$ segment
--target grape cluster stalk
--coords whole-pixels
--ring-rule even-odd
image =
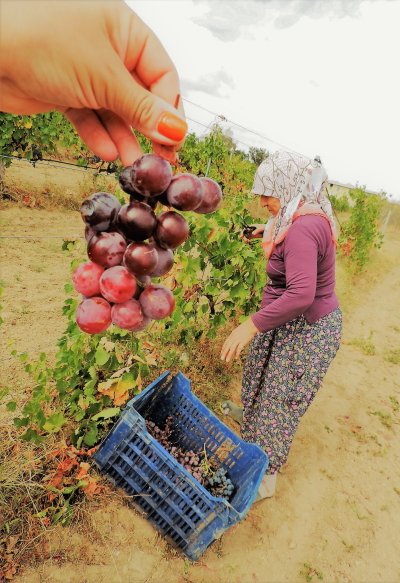
[[[211,179],[186,173],[173,175],[169,162],[154,154],[145,154],[120,173],[119,182],[121,189],[130,196],[130,202],[123,206],[113,194],[105,192],[94,193],[81,204],[81,215],[85,225],[85,236],[89,260],[77,266],[72,275],[74,289],[82,295],[82,301],[77,308],[76,321],[79,327],[88,334],[102,333],[112,324],[129,331],[138,332],[147,328],[152,320],[163,320],[171,315],[175,307],[175,300],[172,291],[160,283],[153,283],[152,279],[164,277],[174,265],[174,251],[187,239],[190,225],[179,211],[193,211],[199,214],[207,214],[215,211],[221,203],[222,193],[218,184]],[[159,203],[169,209],[155,214]]]
[[[193,450],[187,451],[176,445],[173,440],[173,434],[174,430],[173,425],[174,422],[172,417],[168,417],[166,421],[164,429],[160,429],[154,422],[146,420],[146,427],[149,433],[167,450],[169,454],[181,464],[201,485],[215,497],[222,498],[227,501],[231,500],[234,490],[234,485],[228,477],[226,471],[221,467],[216,467],[215,463],[211,462],[208,458],[205,451],[195,452]]]

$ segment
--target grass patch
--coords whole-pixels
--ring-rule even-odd
[[[355,546],[353,545],[348,544],[347,542],[342,539],[341,542],[344,546],[347,552],[350,552],[355,549]]]
[[[38,264],[36,265],[31,267],[31,270],[35,272],[40,273],[45,271],[45,266],[42,264]]]
[[[400,404],[396,397],[392,396],[389,396],[389,400],[391,401],[393,410],[395,412],[399,411],[400,407]]]
[[[385,360],[394,364],[400,364],[400,348],[398,349],[390,350],[386,350],[384,353],[384,358]]]
[[[372,337],[373,333],[372,330],[369,336],[361,336],[350,341],[349,344],[356,346],[362,350],[363,354],[370,356],[375,355],[376,351],[374,344],[372,342]]]
[[[304,563],[305,570],[301,570],[300,569],[299,574],[305,578],[305,580],[309,582],[314,580],[314,578],[319,579],[317,580],[322,580],[323,578],[322,572],[321,572],[317,570],[308,563]]]
[[[394,421],[393,418],[390,413],[384,413],[381,411],[376,411],[374,412],[369,413],[376,416],[377,416],[381,422],[385,427],[390,428],[392,427]]]

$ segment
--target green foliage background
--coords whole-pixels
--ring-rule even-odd
[[[192,133],[188,135],[179,157],[182,170],[201,176],[207,175],[219,183],[225,193],[221,209],[209,215],[185,214],[190,226],[190,236],[175,253],[175,268],[166,277],[168,286],[172,287],[177,306],[170,318],[152,325],[150,329],[136,335],[112,326],[103,334],[91,336],[81,333],[75,322],[75,313],[78,303],[74,296],[66,298],[63,313],[67,320],[66,331],[60,340],[56,366],[48,367],[46,353],[41,353],[38,361],[26,363],[26,371],[34,377],[36,385],[20,416],[14,418],[15,425],[23,430],[23,439],[37,443],[45,440],[46,436],[67,427],[72,443],[77,446],[92,446],[98,442],[118,415],[126,400],[120,398],[124,390],[131,396],[138,392],[156,364],[149,357],[149,345],[164,356],[162,365],[167,365],[192,342],[192,353],[204,338],[215,339],[221,330],[241,321],[258,308],[265,279],[265,263],[260,245],[245,245],[239,236],[243,219],[248,223],[263,222],[251,208],[256,208],[250,192],[256,166],[269,154],[265,150],[254,148],[247,154],[237,150],[219,125],[215,125],[207,135],[201,138]],[[18,116],[0,113],[0,143],[3,153],[22,155],[30,159],[34,146],[48,153],[56,152],[59,145],[74,147],[78,153],[84,146],[69,123],[58,111],[32,116]],[[344,224],[338,249],[361,268],[367,263],[371,247],[380,245],[378,225],[379,199],[366,195],[363,189],[356,189],[351,195],[354,201],[349,220]],[[80,261],[86,261],[85,246],[78,242],[66,244],[65,252],[71,255],[71,272]],[[139,141],[144,152],[152,151],[149,140],[138,134]],[[115,394],[100,391],[101,382],[115,385]],[[74,288],[68,283],[66,293],[70,295]],[[8,403],[9,410],[16,410],[16,404]],[[24,362],[28,359],[25,353],[20,358]],[[117,195],[123,200],[124,192]]]

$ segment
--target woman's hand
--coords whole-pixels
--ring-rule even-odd
[[[259,332],[259,331],[250,318],[234,329],[229,336],[222,347],[221,356],[221,360],[225,360],[226,362],[230,362],[232,358],[238,358],[243,348],[251,341],[255,334]]]
[[[252,231],[250,239],[248,238],[241,233],[240,238],[244,240],[247,243],[256,238],[262,238],[264,231],[265,228],[265,224],[252,224],[251,227],[257,227]]]
[[[96,2],[84,0],[78,2],[37,0],[28,2],[23,0],[1,2],[0,39],[0,110],[14,114],[27,115],[54,110],[64,112],[89,148],[103,160],[112,161],[119,156],[124,166],[130,165],[142,153],[131,127],[153,140],[155,153],[166,152],[181,145],[187,130],[182,105],[175,109],[177,97],[180,93],[178,75],[172,62],[158,39],[142,20],[121,0]]]

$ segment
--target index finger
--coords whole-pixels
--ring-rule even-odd
[[[185,114],[181,98],[176,105],[177,98],[180,94],[180,90],[179,77],[176,69],[171,59],[160,41],[153,31],[135,14],[134,30],[130,33],[130,40],[125,61],[125,65],[131,73],[135,77],[136,81],[155,95],[163,99],[176,108],[185,120]],[[175,147],[179,149],[183,141]],[[138,52],[138,47],[142,48]]]

